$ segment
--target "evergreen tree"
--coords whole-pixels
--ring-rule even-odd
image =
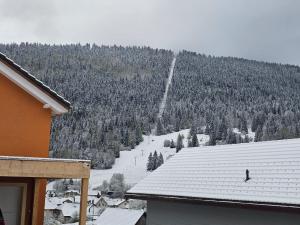
[[[110,180],[109,189],[109,190],[113,192],[112,198],[123,198],[125,191],[126,188],[124,179],[124,175],[120,173],[114,173]]]
[[[244,142],[247,143],[251,142],[250,141],[249,137],[250,136],[246,135],[245,136]]]
[[[159,165],[158,166],[159,163],[157,151],[155,149],[153,156],[153,170],[155,170]]]
[[[254,141],[257,142],[261,141],[262,139],[263,133],[262,128],[263,127],[259,126],[258,127],[256,130]]]
[[[230,129],[232,128],[228,129],[226,141],[227,144],[236,144],[237,142],[236,143],[237,139],[236,141],[236,136],[232,129]]]
[[[125,131],[124,142],[124,146],[130,146],[130,142],[129,131],[127,130]]]
[[[213,121],[211,121],[209,132],[210,132],[209,135],[209,140],[208,145],[212,146],[216,145],[216,135],[215,126]]]
[[[248,134],[248,130],[247,121],[245,115],[243,114],[240,119],[240,126],[239,128],[242,133],[247,134]]]
[[[150,153],[148,157],[147,167],[147,171],[153,171],[154,169],[154,163],[152,153]]]
[[[164,159],[162,153],[160,153],[158,159],[158,167],[162,165],[164,163]]]
[[[197,129],[195,124],[193,123],[191,128],[190,129],[189,134],[191,137],[195,134],[197,133]]]
[[[224,117],[223,116],[220,124],[218,127],[216,137],[217,140],[225,140],[227,136],[227,127],[226,122]]]
[[[161,119],[158,119],[157,126],[156,135],[160,136],[161,135],[165,134],[165,132]]]
[[[140,145],[138,144],[141,143],[143,140],[143,136],[142,131],[140,126],[139,124],[136,128],[136,134],[135,132],[136,141],[136,145]]]
[[[172,139],[170,144],[170,148],[175,148],[176,147],[173,139]]]
[[[176,152],[178,152],[184,147],[183,143],[183,139],[182,135],[178,134],[176,148]]]
[[[171,141],[169,140],[164,140],[164,147],[170,147],[171,143]]]
[[[209,145],[212,146],[216,145],[216,136],[214,131],[212,131],[209,136]]]
[[[198,135],[194,133],[192,137],[192,147],[198,147],[199,146],[199,142],[197,136]]]

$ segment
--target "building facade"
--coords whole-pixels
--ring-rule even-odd
[[[147,200],[147,225],[298,225],[300,218],[300,139],[291,139],[244,144],[211,146],[183,149],[168,161],[127,192],[126,198]]]
[[[88,179],[89,175],[89,161],[70,161],[48,160],[50,137],[51,122],[53,116],[60,115],[68,112],[71,104],[4,55],[0,53],[0,100],[1,104],[0,115],[0,208],[7,225],[25,225],[34,224],[39,225],[43,224],[46,178],[71,177]],[[61,174],[56,168],[67,169],[69,168],[76,167],[76,172]],[[86,179],[84,183],[86,187]]]

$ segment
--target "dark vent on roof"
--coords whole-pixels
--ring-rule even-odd
[[[245,182],[249,181],[251,179],[249,173],[250,175],[250,172],[247,168],[246,171],[246,175]]]

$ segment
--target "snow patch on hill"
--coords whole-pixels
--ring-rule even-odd
[[[126,184],[134,185],[135,184],[145,177],[146,177],[149,172],[146,171],[146,166],[149,154],[154,152],[155,150],[159,153],[162,153],[165,161],[176,153],[176,149],[163,146],[165,140],[171,140],[173,139],[175,143],[179,133],[185,136],[183,141],[186,148],[187,146],[188,140],[187,140],[189,129],[181,130],[181,131],[159,136],[144,136],[144,141],[139,144],[136,148],[130,151],[124,151],[120,152],[120,158],[116,159],[116,161],[112,169],[102,170],[91,170],[90,187],[91,189],[101,185],[104,180],[109,181],[114,173],[120,173],[124,174]],[[203,134],[199,134],[198,137],[200,145],[204,144],[208,141],[209,137]]]
[[[151,135],[149,136],[143,136],[144,140],[134,149],[130,151],[120,151],[120,158],[116,159],[116,161],[112,168],[113,169],[101,170],[91,170],[90,184],[89,187],[90,191],[97,187],[101,185],[104,180],[109,181],[114,173],[120,173],[124,174],[126,184],[133,185],[137,183],[148,175],[150,172],[146,171],[146,167],[148,159],[150,152],[154,153],[155,149],[159,154],[161,152],[163,156],[165,161],[166,161],[176,153],[176,149],[163,146],[165,140],[170,140],[174,139],[175,144],[179,133],[184,136],[183,142],[185,149],[188,145],[188,139],[189,129],[185,129],[178,132],[175,132],[164,135],[158,136]],[[209,141],[209,136],[204,134],[197,134],[200,146],[203,145]],[[253,142],[255,133],[249,129],[248,135]],[[52,189],[53,182],[48,184],[47,189]],[[241,133],[238,129],[234,128],[234,133]],[[244,139],[245,135],[241,134]]]

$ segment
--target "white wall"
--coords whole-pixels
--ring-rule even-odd
[[[292,213],[274,212],[249,209],[231,208],[191,204],[170,202],[156,201],[150,200],[152,201],[148,201],[147,216],[147,225],[300,225],[300,214]]]

